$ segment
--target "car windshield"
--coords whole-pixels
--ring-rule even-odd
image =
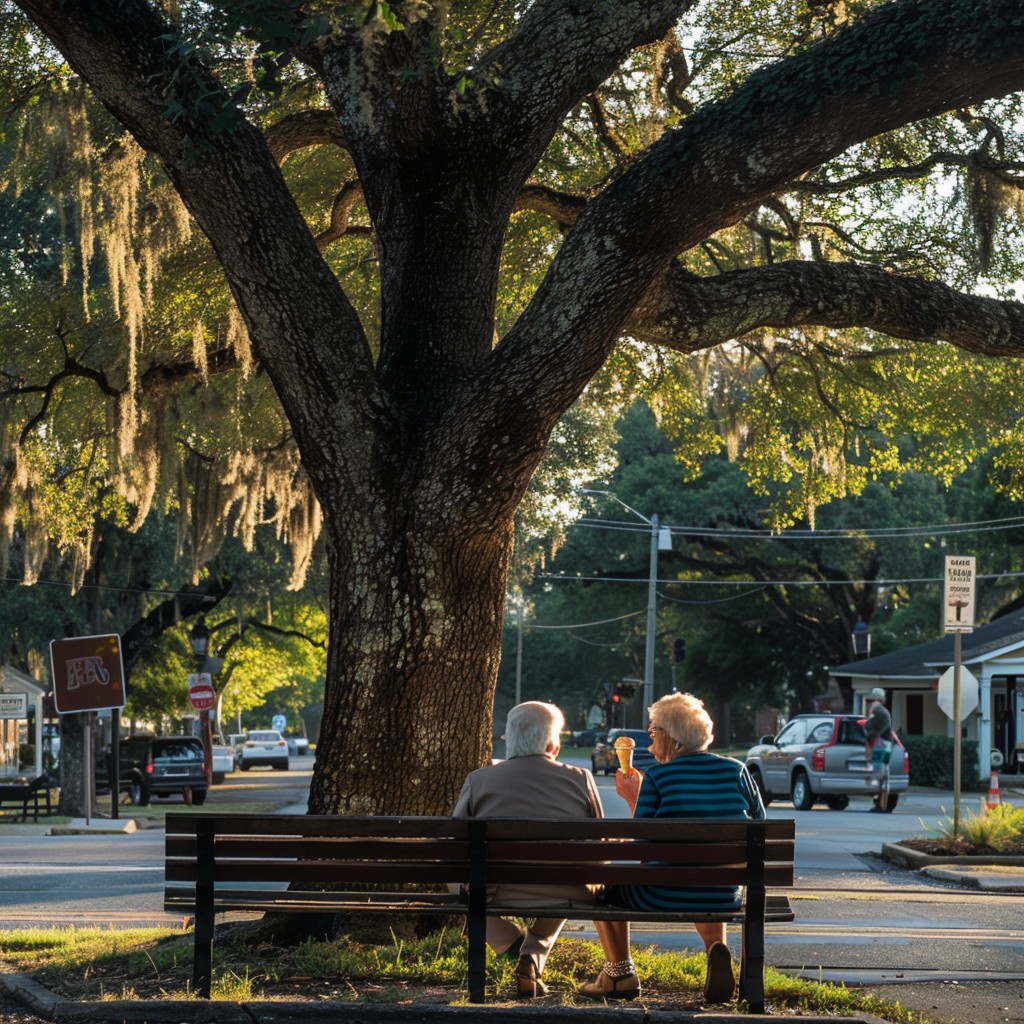
[[[179,761],[201,761],[203,756],[202,748],[198,745],[182,743],[157,745],[154,746],[154,756],[163,759]]]

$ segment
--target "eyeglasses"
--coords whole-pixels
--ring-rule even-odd
[[[648,732],[651,734],[658,732],[665,732],[666,730],[662,727],[653,724],[648,727]]]

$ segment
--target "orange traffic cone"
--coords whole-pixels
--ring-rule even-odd
[[[991,771],[990,785],[987,802],[987,808],[993,808],[997,806],[1001,803],[999,790],[998,773],[995,771]]]

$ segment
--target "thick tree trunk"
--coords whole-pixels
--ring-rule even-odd
[[[312,813],[395,814],[448,814],[467,772],[486,762],[491,752],[490,714],[499,659],[507,573],[512,547],[511,511],[504,523],[492,523],[483,528],[443,526],[440,519],[416,510],[404,521],[381,511],[355,523],[343,514],[329,520],[332,622],[323,723],[310,799]]]

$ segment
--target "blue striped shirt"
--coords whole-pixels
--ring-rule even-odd
[[[761,820],[767,816],[759,792],[744,764],[735,759],[705,752],[677,757],[667,763],[654,765],[645,773],[634,814],[636,818],[711,818]],[[623,886],[609,896],[615,901],[636,909],[649,910],[665,909],[721,911],[740,908],[741,902],[739,887],[711,887]]]

